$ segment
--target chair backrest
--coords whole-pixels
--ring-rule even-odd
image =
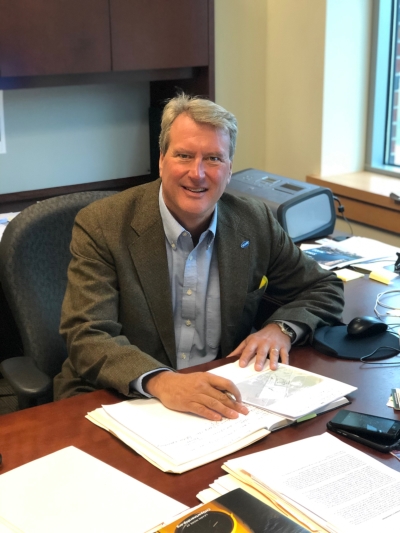
[[[25,209],[8,224],[0,242],[0,279],[3,289],[21,336],[25,356],[31,357],[38,368],[52,378],[60,371],[61,366],[67,355],[66,346],[59,332],[61,308],[67,281],[67,271],[71,256],[69,248],[74,220],[79,210],[94,201],[115,194],[109,191],[90,191],[61,196],[42,201]]]

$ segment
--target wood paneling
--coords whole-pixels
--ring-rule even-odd
[[[0,68],[2,77],[29,76],[102,72],[110,71],[111,65],[109,18],[109,0],[0,0]]]
[[[307,177],[307,182],[320,186],[330,188],[334,194],[338,197],[345,208],[345,216],[350,220],[358,222],[380,229],[398,234],[400,234],[400,204],[396,203],[390,196],[390,192],[395,192],[400,190],[400,179],[368,172],[361,172],[336,176],[324,177],[320,177],[313,175]]]
[[[208,65],[208,0],[176,0],[172,1],[158,0],[110,0],[112,51],[112,67],[114,71],[127,70],[188,67]]]

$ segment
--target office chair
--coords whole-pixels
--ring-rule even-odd
[[[67,281],[67,269],[71,256],[69,248],[74,220],[79,210],[94,201],[115,194],[109,191],[92,191],[65,195],[42,201],[25,209],[8,224],[0,242],[0,282],[21,336],[24,355],[8,358],[0,363],[0,372],[16,393],[19,409],[53,401],[53,378],[60,370],[63,362],[67,356],[66,346],[59,332],[61,308]]]

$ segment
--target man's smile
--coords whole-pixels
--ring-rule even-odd
[[[205,192],[208,190],[205,188],[192,188],[184,186],[182,186],[184,189],[194,193],[200,193]]]

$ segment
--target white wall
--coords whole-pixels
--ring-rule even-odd
[[[266,103],[266,26],[267,3],[265,0],[215,0],[215,12],[216,30],[215,34],[216,48],[216,102],[233,112],[237,118],[239,127],[237,150],[234,160],[234,171],[252,167],[265,169]]]
[[[0,194],[106,180],[148,174],[150,165],[148,119],[149,96],[148,83],[129,84],[107,84],[9,90],[3,92],[7,153],[0,155]]]
[[[238,117],[240,132],[235,171],[251,166],[300,180],[305,180],[307,174],[331,175],[337,173],[361,171],[364,165],[365,137],[370,45],[371,0],[216,0],[216,101],[234,112]]]
[[[369,72],[371,21],[371,0],[328,0],[327,6],[324,70],[322,150],[320,176],[327,176],[364,170],[365,160]]]
[[[266,108],[266,169],[274,173],[300,180],[305,180],[306,173],[319,172],[321,165],[321,139],[323,116],[324,52],[326,5],[325,0],[267,0],[267,45],[266,68],[267,75]]]
[[[216,101],[236,114],[239,124],[238,148],[234,163],[234,171],[252,167],[304,181],[307,175],[314,173],[324,176],[363,170],[364,162],[370,45],[371,0],[215,0],[216,10]],[[398,245],[398,236],[352,222],[354,233]],[[337,228],[343,231],[349,230],[346,223],[338,219]]]

